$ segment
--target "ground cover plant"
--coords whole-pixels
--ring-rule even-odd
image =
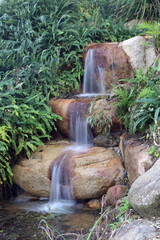
[[[10,165],[14,164],[20,156],[30,156],[30,152],[34,150],[38,145],[42,145],[44,140],[49,139],[51,131],[55,127],[54,122],[60,117],[52,113],[48,105],[49,101],[52,96],[56,97],[66,95],[78,87],[78,83],[82,80],[83,73],[82,54],[87,44],[91,42],[120,41],[137,35],[137,29],[130,30],[124,26],[122,21],[117,23],[111,18],[103,19],[100,4],[94,5],[96,1],[90,4],[90,1],[62,0],[61,1],[55,0],[9,0],[3,1],[0,5],[0,105],[0,183],[5,183],[9,178],[12,183],[12,173]],[[85,6],[89,6],[88,10]]]

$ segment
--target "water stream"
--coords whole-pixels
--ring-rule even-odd
[[[83,83],[83,93],[78,96],[83,97],[92,97],[96,96],[103,95],[105,94],[104,75],[103,68],[96,64],[95,59],[95,51],[98,51],[98,49],[90,49],[92,48],[88,49],[85,62],[84,74]]]
[[[71,113],[70,118],[70,135],[71,139],[75,141],[75,144],[65,149],[63,153],[57,158],[52,167],[52,172],[51,187],[48,208],[53,211],[67,211],[68,209],[69,208],[74,206],[75,204],[74,198],[73,189],[71,178],[70,163],[70,158],[75,154],[87,151],[92,145],[92,140],[93,138],[91,130],[89,126],[88,125],[86,118],[86,114],[88,111],[88,107],[89,106],[84,103],[79,102],[78,104],[81,111],[75,111]]]
[[[69,208],[75,204],[72,184],[70,170],[69,165],[70,167],[70,154],[75,154],[86,151],[92,146],[92,142],[93,138],[91,130],[87,124],[86,115],[88,112],[88,105],[83,102],[77,102],[77,107],[75,111],[71,112],[70,119],[70,138],[76,143],[67,149],[57,158],[52,167],[52,174],[50,195],[48,208],[53,211],[58,209],[63,211]],[[85,64],[84,76],[83,87],[83,94],[80,96],[85,96],[90,97],[96,95],[104,95],[105,91],[104,79],[103,68],[96,64],[95,59],[95,52],[98,49],[88,49]]]

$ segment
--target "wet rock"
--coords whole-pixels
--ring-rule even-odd
[[[50,102],[50,106],[51,106],[53,112],[62,117],[63,120],[57,120],[56,122],[56,126],[57,126],[59,131],[65,136],[69,137],[71,136],[70,129],[70,116],[74,113],[75,117],[77,112],[77,111],[81,113],[85,113],[87,112],[92,100],[92,98],[80,99],[60,99],[52,98]]]
[[[123,226],[118,229],[110,236],[109,240],[156,240],[156,239],[158,240],[160,236],[159,234],[159,230],[155,227],[153,222],[152,221],[144,220],[136,220]]]
[[[131,66],[126,55],[121,47],[119,47],[119,43],[93,43],[88,45],[86,49],[86,53],[84,55],[84,60],[85,62],[86,54],[89,48],[94,50],[93,55],[94,53],[94,62],[97,67],[96,71],[95,69],[95,78],[99,81],[100,81],[99,76],[99,72],[98,70],[100,69],[102,70],[101,75],[103,75],[104,83],[107,89],[112,88],[113,84],[117,83],[119,79],[127,79],[133,77],[133,71]]]
[[[73,157],[76,166],[75,167],[74,171],[75,175],[73,178],[74,194],[77,199],[95,198],[99,198],[106,192],[109,187],[114,185],[116,180],[116,179],[122,179],[123,177],[123,171],[124,169],[121,162],[120,158],[117,157],[114,152],[109,149],[102,148],[98,147],[92,147],[87,153],[78,155]]]
[[[129,201],[133,207],[140,215],[145,217],[156,216],[160,216],[160,158],[159,158],[156,163],[152,166],[152,168],[135,180],[130,189],[128,197]]]
[[[96,199],[92,199],[94,200],[90,200],[87,204],[88,207],[94,209],[100,209],[101,208],[101,204],[100,200]]]
[[[120,147],[122,155],[124,159],[125,166],[127,173],[129,181],[132,184],[138,177],[146,172],[153,164],[154,163],[151,156],[148,154],[148,150],[150,147],[148,144],[141,141],[137,138],[136,137],[134,138],[127,137],[126,135],[122,135],[120,138]]]
[[[70,162],[70,172],[71,180],[73,187],[74,195],[75,199],[90,199],[99,198],[106,192],[109,187],[114,185],[116,180],[120,178],[121,180],[123,177],[123,167],[120,159],[109,149],[102,148],[98,147],[93,147],[86,152],[77,153],[79,152],[74,152],[72,153],[70,149],[68,155],[68,159]],[[23,159],[20,163],[15,165],[13,169],[14,177],[14,182],[27,192],[34,196],[41,197],[48,197],[50,192],[50,187],[51,183],[50,179],[51,175],[51,167],[56,159],[69,144],[68,142],[63,141],[61,142],[50,142],[42,149],[39,148],[38,154],[36,153],[33,154],[30,159]],[[68,172],[68,161],[65,167]]]
[[[93,141],[97,146],[104,147],[114,147],[118,146],[119,142],[118,139],[111,136],[110,135],[106,136],[102,135],[98,135],[96,138],[95,137]]]
[[[93,99],[92,98],[74,99],[57,99],[53,98],[50,102],[53,112],[59,115],[64,119],[62,120],[57,120],[56,125],[57,126],[59,131],[66,136],[71,136],[70,127],[71,115],[74,122],[75,119],[77,111],[81,113],[84,113],[85,118],[86,117],[88,116],[88,109]],[[102,112],[103,110],[104,117],[104,121],[106,121],[106,125],[111,125],[111,132],[113,131],[114,132],[120,129],[121,128],[121,124],[119,120],[118,119],[117,109],[115,105],[115,100],[108,100],[102,99],[104,100],[97,100],[94,105],[92,114],[94,111],[94,116],[95,118],[99,117],[101,111]],[[96,125],[97,126],[93,127],[93,131],[95,135],[99,135],[102,132],[104,132],[104,128],[100,129],[102,128]]]
[[[127,187],[122,185],[115,185],[117,186],[113,186],[109,188],[106,195],[105,194],[105,198],[106,202],[107,202],[112,205],[115,206],[116,206],[117,201],[123,197],[124,197],[125,193],[126,193]]]
[[[119,43],[98,43],[100,44],[93,43],[88,45],[84,54],[84,63],[86,58],[87,52],[89,49],[93,49],[93,54],[95,66],[95,77],[97,80],[97,82],[100,82],[99,69],[101,69],[101,78],[103,75],[104,83],[107,90],[113,88],[113,85],[118,83],[120,79],[129,79],[133,77],[139,67],[141,67],[143,72],[147,72],[146,71],[147,66],[154,66],[157,57],[156,50],[154,45],[154,41],[145,37],[141,36],[134,37]],[[146,45],[147,42],[151,45]],[[160,67],[160,62],[159,65]]]
[[[156,58],[157,58],[156,50],[154,44],[154,42],[142,36],[137,36],[130,39],[124,41],[120,43],[119,47],[121,47],[126,55],[127,55],[130,63],[134,72],[135,73],[138,68],[141,67],[143,72],[146,72],[147,66],[154,66]],[[146,45],[146,43],[148,43],[151,45]],[[159,64],[160,66],[160,63]],[[127,78],[128,80],[128,77]]]
[[[50,167],[54,159],[56,159],[66,147],[70,145],[69,142],[65,141],[55,142],[57,141],[51,141],[44,147],[38,147],[37,151],[32,154],[30,158],[31,159],[25,159],[20,162],[20,163],[15,165],[13,169],[13,175],[14,173],[13,180],[14,182],[27,192],[34,196],[41,197],[47,197],[49,196],[50,188]]]

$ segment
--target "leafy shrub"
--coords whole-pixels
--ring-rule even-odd
[[[145,33],[151,36],[155,41],[155,46],[157,49],[158,50],[159,50],[160,44],[160,22],[144,22],[142,23],[137,27],[144,30],[143,33]]]
[[[5,126],[0,126],[0,184],[4,184],[7,179],[7,177],[12,185],[12,175],[13,177],[12,171],[10,165],[8,161],[9,161],[10,156],[8,152],[8,146],[10,142],[9,136],[7,130],[8,132],[9,128]]]
[[[97,105],[96,99],[97,101],[96,97],[91,103],[91,105],[89,109],[89,114],[91,115],[87,117],[87,121],[91,128],[96,128],[97,132],[102,133],[107,136],[110,132],[112,124],[112,120],[111,116],[108,116],[107,113],[104,108],[104,103],[103,101],[98,104]]]
[[[47,139],[51,139],[49,134],[55,126],[54,121],[61,118],[52,112],[50,108],[47,104],[47,98],[44,98],[41,92],[32,95],[27,91],[21,90],[22,84],[15,84],[11,81],[0,81],[0,94],[1,98],[0,105],[0,183],[5,182],[8,178],[12,184],[12,179],[11,181],[12,174],[9,162],[13,165],[15,156],[26,153],[27,157],[30,157],[30,152],[35,150],[37,146],[42,146],[43,144],[42,140]]]
[[[119,100],[117,104],[119,106],[120,118],[124,120],[127,129],[129,126],[130,133],[134,133],[136,131],[144,132],[152,122],[157,123],[160,111],[160,98],[159,94],[160,90],[160,77],[159,73],[160,69],[158,67],[158,60],[157,60],[154,68],[152,67],[147,67],[147,71],[143,75],[141,68],[136,72],[136,76],[134,79],[126,80],[129,83],[131,83],[129,91],[120,86],[115,90]]]

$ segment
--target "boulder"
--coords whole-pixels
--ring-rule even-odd
[[[158,216],[160,217],[160,157],[156,162],[152,167],[152,168],[135,180],[135,181],[132,185],[129,192],[128,199],[131,204],[133,207],[140,215],[145,217]]]
[[[104,147],[115,147],[119,145],[119,139],[114,137],[115,136],[107,135],[109,136],[105,136],[101,134],[97,136],[96,136],[93,141],[95,145],[96,144],[97,146]]]
[[[114,232],[109,238],[108,240],[156,240],[156,239],[158,240],[160,236],[159,234],[159,230],[158,230],[153,222],[148,220],[144,220],[140,219],[141,220],[135,220],[121,227],[115,231]]]
[[[121,47],[119,47],[119,43],[115,42],[116,43],[111,43],[107,42],[109,43],[93,43],[88,45],[86,49],[86,51],[84,55],[84,60],[85,62],[87,51],[92,48],[93,52],[94,62],[96,67],[95,72],[95,77],[99,82],[99,69],[101,69],[101,75],[103,75],[104,83],[106,89],[111,89],[113,84],[117,84],[118,80],[120,79],[124,79],[133,77],[133,71],[131,66],[128,60],[127,56]]]
[[[83,59],[85,63],[87,52],[91,48],[93,51],[94,65],[95,70],[94,71],[95,79],[97,79],[97,83],[99,83],[102,76],[103,76],[104,84],[106,89],[112,89],[114,84],[116,84],[122,79],[128,79],[133,78],[135,74],[137,69],[142,68],[142,72],[146,72],[146,68],[149,66],[154,66],[156,58],[158,57],[155,47],[154,40],[143,36],[137,36],[119,43],[116,42],[112,43],[93,43],[88,45],[84,54]],[[99,74],[100,68],[101,70],[101,74]],[[160,67],[160,62],[159,65]]]
[[[120,148],[124,161],[125,166],[130,184],[132,184],[138,177],[146,172],[153,164],[154,163],[152,158],[151,155],[148,154],[148,151],[150,147],[148,144],[143,141],[139,140],[138,137],[134,137],[126,136],[125,134],[120,137]]]
[[[119,179],[123,179],[123,171],[124,169],[121,162],[120,158],[118,158],[114,152],[109,149],[107,149],[99,147],[92,147],[86,153],[73,156],[73,158],[75,165],[73,180],[72,180],[74,188],[74,195],[76,199],[84,199],[88,198],[91,199],[96,198],[100,198],[107,191],[109,187],[114,185],[116,180]]]
[[[93,199],[91,200],[87,203],[87,205],[88,207],[94,209],[100,209],[101,207],[101,203],[99,199]]]
[[[79,152],[75,152],[70,149],[68,151],[68,159],[70,162],[71,181],[73,186],[73,190],[75,199],[90,199],[99,198],[106,192],[109,187],[114,185],[116,180],[120,178],[121,180],[123,177],[123,167],[120,159],[109,149],[102,148],[98,147],[92,147],[87,151]],[[23,189],[34,196],[41,197],[49,197],[51,182],[51,169],[54,163],[57,158],[62,152],[66,147],[70,146],[69,142],[64,141],[56,142],[51,141],[43,148],[38,148],[38,151],[32,154],[31,158],[22,160],[22,161],[14,166],[13,171],[14,176],[13,178],[15,183],[19,185]],[[68,161],[65,167],[67,172],[68,171]],[[66,151],[62,154],[67,154],[67,149]]]
[[[69,142],[65,141],[56,142],[51,140],[48,144],[43,147],[38,147],[37,151],[33,153],[32,154],[30,158],[31,159],[24,159],[17,164],[13,167],[13,181],[23,189],[27,192],[34,196],[41,197],[47,197],[49,196],[50,188],[50,183],[51,185],[49,170],[54,159],[56,159],[61,153],[65,149],[70,145]]]
[[[156,59],[158,55],[157,56],[156,50],[154,44],[155,43],[151,40],[142,36],[137,36],[130,39],[124,41],[119,44],[119,47],[122,48],[128,59],[131,65],[133,72],[135,73],[138,68],[141,67],[144,74],[146,72],[146,68],[149,66],[154,66],[155,62]],[[159,65],[160,67],[160,62]],[[129,78],[128,76],[127,79]],[[148,45],[149,44],[151,45]]]
[[[112,205],[112,206],[116,206],[117,201],[122,198],[124,197],[125,193],[126,193],[127,187],[123,185],[117,185],[110,187],[108,190],[106,195],[105,196],[105,201]]]

